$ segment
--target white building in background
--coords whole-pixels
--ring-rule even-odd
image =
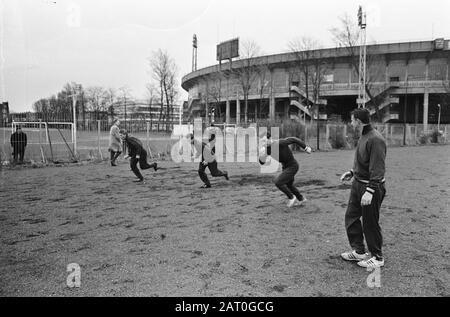
[[[131,99],[126,101],[118,101],[113,104],[113,116],[120,119],[125,125],[125,121],[131,127],[142,124],[142,122],[149,122],[153,130],[158,129],[158,123],[160,124],[160,128],[168,122],[170,124],[177,125],[180,120],[180,109],[181,105],[173,105],[173,110],[169,115],[169,120],[166,119],[167,106],[163,107],[161,115],[161,103],[154,103],[150,104],[148,100],[139,100]],[[160,114],[162,119],[160,121]]]

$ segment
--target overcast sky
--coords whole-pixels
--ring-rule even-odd
[[[86,86],[99,86],[117,88],[127,85],[136,98],[145,98],[145,85],[149,82],[149,69],[147,59],[158,48],[167,50],[177,63],[180,77],[190,72],[192,60],[192,34],[197,34],[199,43],[198,54],[198,68],[215,64],[216,43],[236,37],[246,40],[254,40],[266,54],[286,52],[288,42],[299,36],[308,36],[316,38],[326,47],[334,46],[329,30],[339,24],[338,17],[346,13],[356,16],[359,4],[365,6],[368,16],[367,39],[379,42],[426,40],[438,37],[450,38],[450,0],[377,0],[306,0],[83,0],[0,0],[0,101],[9,101],[11,111],[24,111],[31,110],[32,103],[40,98],[47,97],[60,91],[65,83],[75,81]],[[187,94],[182,92],[182,100],[187,98]]]

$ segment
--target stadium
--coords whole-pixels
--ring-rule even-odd
[[[319,107],[319,120],[349,120],[351,110],[357,107],[358,87],[358,61],[359,47],[340,47],[300,52],[294,52],[243,59],[212,66],[197,70],[183,77],[182,86],[189,94],[187,106],[189,118],[214,116],[213,121],[234,124],[253,122],[263,119],[278,121],[288,119],[298,120],[315,118]],[[449,104],[448,96],[450,92],[449,77],[450,51],[450,40],[444,38],[429,41],[367,45],[366,105],[371,111],[373,115],[377,114],[377,121],[384,123],[435,124],[440,119],[441,123],[448,123],[450,119],[450,111],[445,105]],[[308,65],[313,73],[317,68],[320,74],[320,79],[310,80],[308,89],[303,65]],[[244,92],[241,77],[247,74],[248,92],[246,97]],[[245,118],[244,107],[245,98],[248,100],[247,118]],[[318,98],[312,98],[315,89],[318,93]]]

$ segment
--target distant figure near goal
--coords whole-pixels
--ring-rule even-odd
[[[110,142],[109,146],[110,156],[110,160],[111,166],[117,166],[115,163],[117,159],[120,155],[122,152],[122,141],[120,135],[120,127],[119,129],[120,121],[117,119],[115,119],[112,126],[110,130]]]

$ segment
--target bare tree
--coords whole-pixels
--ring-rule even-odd
[[[239,68],[232,69],[233,74],[237,79],[241,88],[243,93],[245,109],[244,112],[245,117],[244,122],[247,123],[248,121],[248,99],[250,91],[258,75],[257,69],[258,65],[255,59],[255,57],[259,56],[261,51],[260,47],[253,41],[249,40],[245,41],[241,44],[240,55],[239,59],[242,63]]]
[[[297,38],[288,43],[288,47],[295,57],[293,64],[294,66],[294,70],[298,71],[300,75],[299,77],[300,85],[305,85],[306,103],[307,105],[310,101],[310,97],[309,97],[311,81],[310,82],[311,76],[311,62],[314,57],[314,50],[321,48],[321,44],[316,40],[312,38],[303,36],[303,37]]]
[[[321,52],[322,45],[316,40],[310,37],[302,37],[291,41],[288,45],[295,57],[294,64],[294,69],[298,70],[300,74],[299,79],[304,81],[306,98],[306,107],[311,101],[316,109],[317,121],[317,147],[319,150],[320,130],[319,122],[320,112],[320,102],[321,86],[324,81],[325,75],[328,71],[327,63]]]
[[[201,101],[205,105],[205,112],[207,123],[210,121],[209,115],[210,111],[210,105],[216,114],[218,113],[221,96],[221,74],[220,72],[217,74],[210,74],[199,78],[204,88],[203,90],[202,88]]]
[[[97,86],[91,86],[93,87],[88,87],[86,90],[86,95],[89,105],[89,110],[93,112],[95,117],[95,121],[100,119],[100,112],[101,112],[105,111],[106,101],[106,97],[105,90],[103,87]]]
[[[159,86],[161,106],[160,111],[159,121],[163,120],[164,106],[166,107],[165,119],[166,123],[166,131],[169,131],[169,126],[170,114],[173,113],[173,104],[171,104],[175,99],[177,90],[175,77],[176,79],[177,68],[174,60],[170,57],[166,51],[159,50],[152,53],[152,56],[148,59],[151,71],[151,77]],[[159,122],[158,124],[158,131],[159,129]]]
[[[118,89],[118,93],[120,102],[123,104],[124,108],[124,121],[125,131],[127,128],[127,107],[130,102],[131,98],[132,100],[131,89],[127,86],[123,86]]]
[[[151,107],[155,102],[155,100],[159,98],[158,91],[158,89],[154,84],[150,83],[146,85],[146,99],[148,103],[149,107]]]
[[[105,98],[107,101],[107,109],[112,119],[115,115],[114,108],[114,104],[116,101],[116,90],[113,88],[107,88],[105,91]]]
[[[174,104],[175,104],[178,97],[178,83],[176,78],[177,76],[177,68],[175,64],[173,64],[173,68],[169,75],[166,90],[167,102],[168,106],[168,110],[170,110],[168,118],[170,119],[171,117],[171,127],[173,131],[174,115]]]
[[[358,42],[360,33],[356,21],[346,14],[339,18],[341,26],[332,28],[330,31],[335,42],[340,47],[345,47],[350,58],[350,62],[351,66],[357,75],[359,76],[359,48],[360,46]],[[366,72],[365,91],[375,109],[377,121],[380,119],[380,109],[379,109],[381,98],[376,98],[377,94],[375,88],[374,83],[383,71],[379,66],[381,61],[376,55],[371,55],[369,51],[366,58]]]
[[[152,130],[153,124],[153,117],[152,112],[153,106],[157,101],[160,97],[159,98],[158,88],[152,83],[150,83],[146,85],[146,97],[149,107],[150,128],[150,130]]]
[[[268,77],[270,72],[268,58],[267,58],[257,67],[256,71],[258,76],[258,82],[259,104],[259,114],[261,115],[267,104],[265,97],[265,93],[269,83]],[[255,108],[255,122],[258,118],[258,109]]]

